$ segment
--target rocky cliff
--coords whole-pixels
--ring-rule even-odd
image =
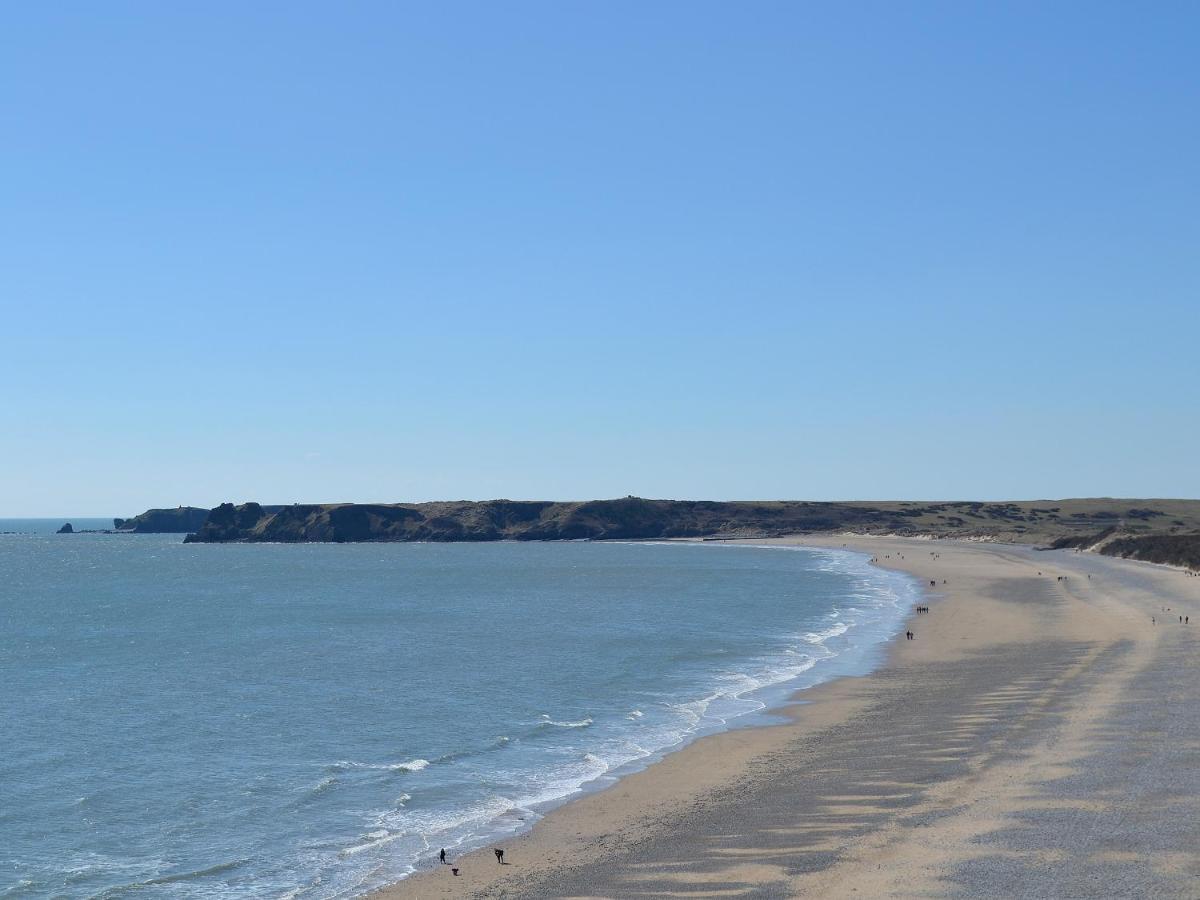
[[[487,541],[500,540],[645,539],[687,537],[763,537],[819,532],[845,531],[968,537],[1029,543],[1091,533],[1115,523],[1132,533],[1176,529],[1200,530],[1200,502],[1173,500],[1119,500],[1101,499],[992,503],[965,501],[946,502],[668,501],[629,497],[613,500],[573,502],[493,500],[404,504],[302,504],[269,508],[256,503],[224,504],[209,512],[203,525],[185,539],[189,542]]]
[[[202,528],[208,518],[209,509],[181,506],[173,509],[150,509],[132,518],[126,519],[114,518],[114,528],[119,531],[141,533],[193,533]]]

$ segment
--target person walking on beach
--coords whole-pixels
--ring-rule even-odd
[[[442,848],[439,854],[439,859],[441,864],[446,864],[446,849]]]
[[[498,864],[504,865],[503,856],[504,858],[504,853],[503,849],[495,848],[494,852],[496,856]]]

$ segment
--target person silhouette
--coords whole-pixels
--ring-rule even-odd
[[[446,864],[446,849],[442,848],[439,854],[439,859],[441,864]]]

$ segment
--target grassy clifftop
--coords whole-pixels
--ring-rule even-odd
[[[269,542],[452,541],[608,539],[644,539],[682,537],[759,537],[844,531],[960,537],[1033,543],[1088,535],[1113,526],[1129,534],[1200,530],[1200,501],[1095,499],[990,503],[966,501],[933,502],[675,501],[629,497],[613,500],[573,502],[493,500],[402,504],[299,504],[281,507],[223,504],[207,514],[204,524],[186,539],[191,542]]]
[[[181,506],[173,509],[151,509],[129,519],[114,518],[114,527],[117,531],[143,533],[190,533],[199,530],[208,519],[209,509]]]

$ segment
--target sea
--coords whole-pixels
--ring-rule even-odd
[[[705,733],[766,723],[793,692],[837,676],[870,671],[918,596],[915,582],[849,551],[717,543],[183,544],[180,535],[54,534],[64,519],[0,521],[0,898],[353,898],[431,866],[441,847],[452,857],[528,828],[555,805],[605,786]],[[111,520],[74,520],[75,530],[110,527]]]

